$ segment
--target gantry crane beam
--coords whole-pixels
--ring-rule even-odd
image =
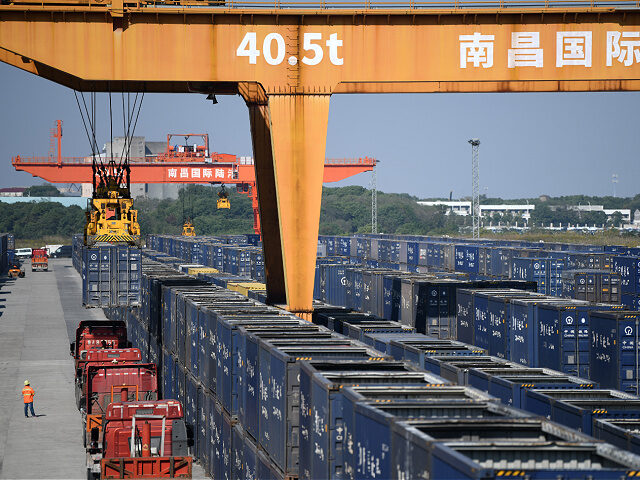
[[[159,160],[155,157],[138,158],[134,157],[129,158],[132,184],[163,183],[192,184],[212,183],[231,184],[252,184],[256,182],[254,164],[240,164],[234,155],[225,154],[222,161],[207,162],[194,160],[176,162]],[[52,183],[90,183],[92,178],[91,157],[26,157],[18,155],[12,158],[12,164],[17,171],[23,171]],[[371,171],[376,163],[375,159],[367,157],[361,158],[327,158],[324,165],[323,176],[323,183],[336,182],[363,172]],[[218,154],[213,154],[214,160]]]
[[[249,109],[258,190],[263,227],[268,298],[272,303],[286,303],[291,311],[303,312],[311,309],[314,271],[330,96],[335,93],[560,91],[640,90],[640,64],[636,59],[636,33],[640,31],[640,17],[635,0],[600,6],[597,2],[505,1],[438,3],[432,2],[335,4],[323,2],[312,8],[302,2],[246,3],[260,8],[235,8],[236,3],[216,7],[210,2],[187,4],[113,1],[109,4],[44,0],[35,4],[17,4],[0,6],[0,60],[65,85],[82,90],[169,91],[243,95]]]

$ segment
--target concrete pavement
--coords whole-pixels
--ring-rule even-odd
[[[72,266],[71,259],[50,259],[49,272],[31,272],[29,263],[25,262],[26,277],[17,280],[0,279],[0,479],[86,479],[85,453],[82,443],[82,418],[75,406],[73,361],[69,353],[69,343],[74,340],[76,326],[81,319],[105,319],[102,309],[86,309],[82,306],[81,279]],[[25,419],[21,394],[25,378],[29,380],[36,393],[34,407],[37,418]],[[193,479],[208,479],[200,465],[194,465]]]
[[[68,350],[69,338],[61,298],[72,297],[74,292],[80,293],[78,274],[71,268],[70,259],[51,259],[49,272],[31,272],[29,263],[25,262],[26,277],[13,280],[5,280],[0,287],[0,302],[3,306],[0,321],[0,439],[0,478],[61,478],[86,478],[85,456],[81,438],[82,420],[74,402],[74,379],[73,362]],[[29,380],[36,393],[34,405],[37,418],[25,419],[20,392],[25,379]],[[74,317],[90,314],[88,318],[99,318],[103,311],[87,312],[79,302],[75,303]]]

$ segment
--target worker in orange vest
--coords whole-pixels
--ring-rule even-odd
[[[33,398],[35,394],[34,389],[30,386],[30,382],[26,379],[24,383],[24,389],[23,387],[22,392],[24,403],[24,413],[26,418],[28,418],[28,409],[30,409],[32,418],[36,416],[34,412],[33,403]]]

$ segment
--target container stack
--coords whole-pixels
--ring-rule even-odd
[[[9,258],[8,254],[9,248],[9,234],[0,234],[0,273],[4,273],[8,266]]]
[[[158,359],[162,374],[163,397],[179,399],[185,406],[185,418],[193,434],[191,451],[212,478],[247,479],[389,478],[478,479],[520,475],[524,471],[533,478],[617,478],[640,469],[640,457],[623,453],[588,436],[598,420],[620,420],[621,415],[639,419],[634,397],[620,392],[603,393],[590,381],[545,368],[532,368],[487,355],[486,350],[459,341],[442,339],[417,333],[413,328],[369,314],[349,312],[347,308],[317,304],[313,324],[232,291],[183,273],[161,262],[145,262],[142,273],[143,303],[138,307],[114,307],[105,310],[109,318],[125,320],[134,346],[141,348],[144,360]],[[582,407],[591,392],[609,405],[615,416]],[[545,404],[555,409],[548,420],[519,408],[543,410]],[[615,401],[629,401],[626,413],[613,408]],[[564,408],[576,413],[569,416],[559,414]],[[502,290],[503,298],[514,290]],[[554,397],[559,390],[567,396]]]
[[[596,311],[622,311],[623,306],[566,299],[513,289],[493,290],[463,289],[458,291],[457,339],[485,349],[492,355],[532,367],[546,367],[572,375],[590,378],[590,322]]]
[[[573,298],[577,300],[586,300],[592,302],[596,302],[617,304],[621,304],[621,278],[620,274],[605,270],[585,270],[571,270],[563,272],[562,277],[562,284],[563,288],[562,295],[567,298]]]
[[[612,268],[615,273],[620,275],[621,280],[620,282],[621,300],[623,304],[633,309],[640,309],[640,256],[636,255],[628,255],[614,256],[612,262]]]
[[[91,247],[86,247],[76,235],[74,239],[72,258],[73,264],[82,276],[83,306],[92,307],[139,306],[141,302],[141,278],[142,254],[139,248],[129,246],[104,244]]]
[[[640,395],[640,347],[639,343],[640,313],[628,311],[593,311],[590,316],[590,353],[591,377],[605,387],[619,390],[636,395]]]
[[[533,290],[549,296],[588,301],[593,303],[622,304],[631,309],[640,309],[640,281],[637,273],[640,250],[616,246],[595,246],[517,241],[459,240],[448,238],[377,235],[355,235],[350,237],[320,236],[319,243],[325,256],[317,258],[313,299],[371,314],[415,328],[420,332],[445,338],[475,341],[475,334],[458,336],[457,293],[462,288],[472,288]],[[149,244],[164,251],[147,253],[151,257],[173,266],[197,260],[203,267],[216,268],[226,275],[202,275],[199,277],[225,287],[230,282],[264,282],[264,264],[260,250],[250,245],[246,237],[205,237],[149,236]],[[479,346],[487,349],[493,341],[492,354],[511,359],[510,345],[500,328],[494,331],[488,339],[480,317],[477,331]]]
[[[15,235],[12,233],[7,233],[7,266],[9,262],[13,262],[15,259]]]

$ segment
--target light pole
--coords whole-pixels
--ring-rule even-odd
[[[467,141],[472,147],[472,226],[473,238],[475,239],[479,238],[479,219],[480,215],[479,198],[479,150],[480,140],[478,138],[474,138]]]

